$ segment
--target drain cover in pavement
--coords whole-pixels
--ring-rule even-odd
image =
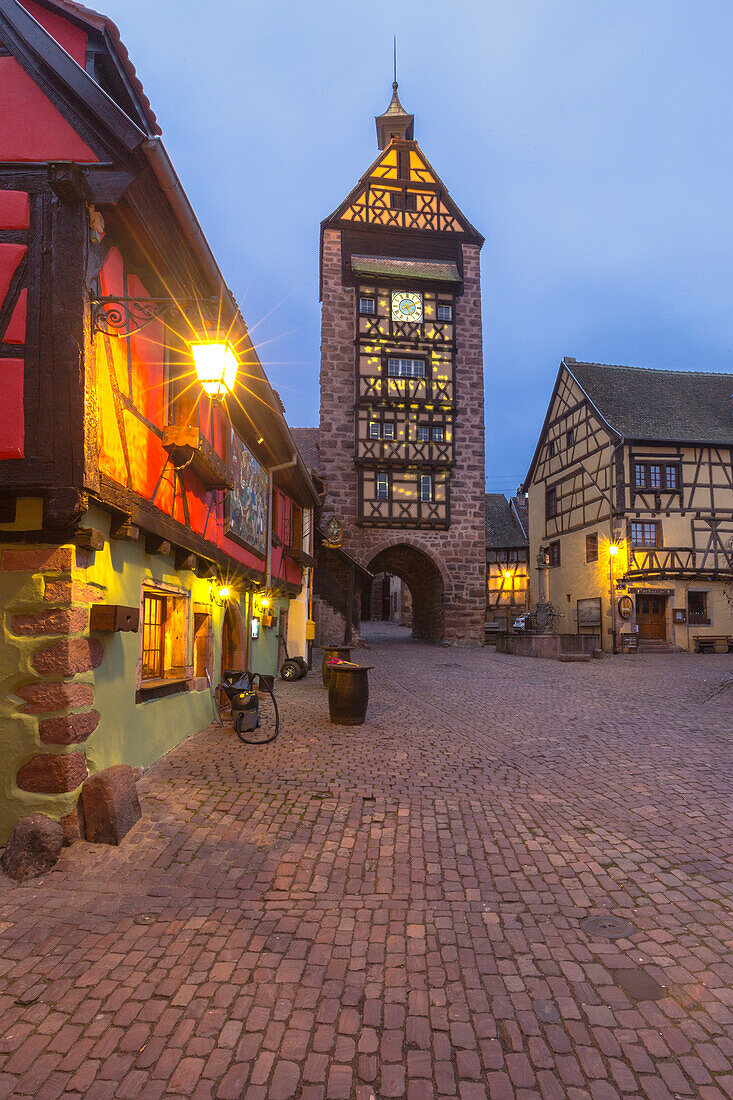
[[[150,914],[139,914],[133,917],[134,923],[141,925],[146,925],[154,923],[156,921],[156,917]]]
[[[582,922],[582,927],[589,935],[612,939],[630,936],[635,930],[634,926],[624,919],[610,915],[602,915],[588,918]]]
[[[665,996],[664,989],[651,976],[641,969],[632,968],[612,971],[613,978],[616,983],[627,995],[633,1001],[657,1000]]]

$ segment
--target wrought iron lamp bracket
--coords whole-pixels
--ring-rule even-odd
[[[140,331],[156,320],[161,320],[175,311],[183,311],[196,307],[207,307],[202,312],[208,313],[208,307],[215,303],[217,299],[177,298],[162,297],[158,298],[105,296],[91,299],[91,333],[93,338],[98,332],[108,335],[129,336]]]

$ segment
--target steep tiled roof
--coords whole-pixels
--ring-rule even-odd
[[[485,498],[485,520],[486,542],[487,548],[507,548],[527,546],[528,542],[515,515],[510,502],[503,494],[493,493],[486,493]]]
[[[319,438],[319,429],[315,427],[307,427],[305,428],[291,428],[291,434],[309,472],[320,472]]]
[[[566,358],[562,361],[609,425],[626,438],[733,444],[733,374],[656,370],[626,366],[581,362]]]

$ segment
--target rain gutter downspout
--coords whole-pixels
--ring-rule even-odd
[[[267,532],[266,555],[266,591],[269,592],[271,583],[272,561],[272,511],[273,489],[273,475],[278,472],[296,466],[298,461],[298,452],[296,451],[288,461],[284,463],[270,467],[268,471],[268,515]]]

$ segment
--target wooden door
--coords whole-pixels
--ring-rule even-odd
[[[666,640],[666,609],[667,597],[660,595],[648,595],[636,594],[636,619],[640,638],[652,640]]]

